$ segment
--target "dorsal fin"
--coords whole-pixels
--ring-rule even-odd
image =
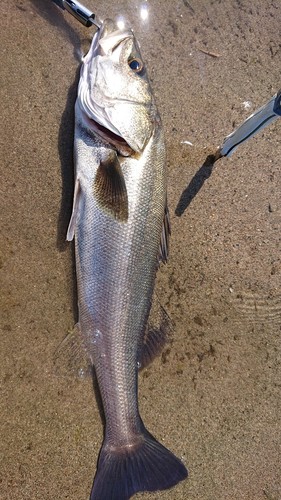
[[[163,224],[160,243],[159,256],[159,262],[161,262],[166,263],[168,258],[169,248],[169,239],[171,232],[170,220],[168,207],[166,202]]]
[[[100,207],[120,221],[127,221],[128,217],[128,200],[126,186],[124,178],[118,158],[118,157],[115,151],[110,151],[106,159],[102,160],[98,168],[95,178],[93,188],[94,194]]]

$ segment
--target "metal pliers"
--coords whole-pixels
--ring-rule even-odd
[[[66,10],[76,18],[82,24],[87,27],[94,25],[99,29],[102,23],[101,22],[96,15],[83,5],[79,2],[75,0],[53,0],[61,9]]]
[[[255,135],[258,132],[281,116],[281,88],[269,101],[246,119],[241,125],[225,138],[221,147],[217,149],[216,159],[226,156],[230,156],[239,145]]]

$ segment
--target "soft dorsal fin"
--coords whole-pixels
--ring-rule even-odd
[[[168,207],[166,203],[164,215],[163,226],[161,236],[159,254],[159,262],[161,262],[166,263],[168,258],[169,248],[169,239],[171,232],[170,220]]]
[[[93,188],[94,194],[100,207],[118,220],[123,222],[128,219],[128,200],[126,186],[124,178],[118,158],[118,157],[115,151],[110,151],[106,159],[102,160],[98,168],[95,178]]]

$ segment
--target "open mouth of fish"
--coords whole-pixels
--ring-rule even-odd
[[[123,137],[115,133],[103,125],[102,125],[97,121],[90,117],[83,111],[83,116],[86,123],[91,132],[92,132],[97,136],[103,141],[111,145],[123,156],[130,156],[135,153],[135,152]]]

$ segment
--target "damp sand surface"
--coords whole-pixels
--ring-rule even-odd
[[[281,459],[280,388],[281,263],[280,259],[281,193],[281,121],[277,121],[235,152],[231,158],[219,160],[212,169],[205,160],[232,130],[280,88],[280,45],[281,5],[276,0],[177,1],[97,2],[92,7],[101,17],[122,15],[133,27],[139,39],[165,129],[169,178],[169,203],[172,225],[170,262],[160,270],[157,284],[161,301],[174,322],[173,342],[152,365],[139,374],[139,397],[142,417],[149,430],[182,459],[189,469],[190,478],[169,491],[138,495],[134,498],[168,500],[279,500],[281,496],[280,463]],[[54,368],[54,352],[77,319],[73,247],[64,241],[72,203],[73,177],[72,149],[73,139],[73,112],[80,56],[93,32],[84,28],[68,15],[63,15],[50,0],[3,0],[0,5],[1,71],[1,240],[1,340],[0,363],[1,387],[0,409],[1,429],[1,499],[6,500],[88,500],[103,433],[103,427],[91,380],[59,376]]]

